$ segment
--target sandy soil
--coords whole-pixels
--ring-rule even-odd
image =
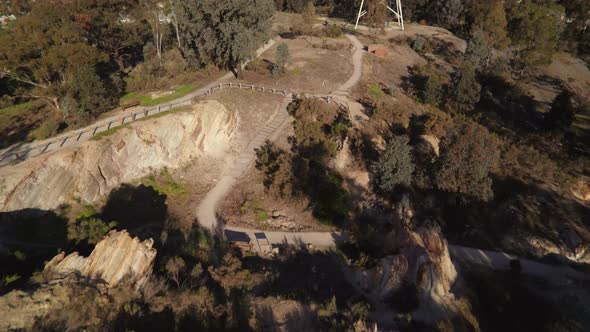
[[[347,38],[343,37],[335,39],[323,39],[312,37],[299,37],[292,39],[283,39],[270,49],[261,55],[259,59],[265,63],[269,69],[262,72],[244,71],[243,82],[263,85],[273,88],[285,88],[300,92],[321,93],[326,94],[334,90],[349,78],[353,71],[351,48],[351,44]],[[291,58],[291,62],[287,66],[287,73],[278,77],[272,77],[270,70],[275,59],[276,49],[283,42],[288,45]]]

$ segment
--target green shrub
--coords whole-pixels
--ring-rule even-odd
[[[472,111],[477,103],[480,101],[482,87],[478,81],[476,75],[475,66],[466,63],[460,70],[454,82],[452,89],[452,106],[460,111]]]
[[[469,122],[456,127],[443,140],[441,146],[441,155],[437,162],[437,169],[435,175],[435,182],[439,189],[451,192],[467,194],[484,201],[488,201],[493,198],[492,183],[490,172],[499,163],[499,141],[484,128],[476,124]]]
[[[68,230],[68,239],[77,243],[78,243],[84,240],[91,244],[95,244],[102,240],[107,233],[118,224],[114,222],[107,223],[98,218],[94,217],[89,219],[78,220],[73,224],[69,225]]]
[[[26,260],[26,254],[23,252],[19,250],[17,250],[13,253],[16,259],[22,262]]]
[[[256,209],[255,212],[255,218],[257,222],[262,222],[268,220],[269,216],[267,212],[265,210],[261,209]]]
[[[142,181],[146,186],[149,186],[159,193],[168,196],[177,196],[182,195],[187,193],[187,189],[183,184],[178,182],[174,179],[166,167],[160,171],[159,178],[155,175],[151,175],[146,178]]]
[[[43,140],[55,136],[58,132],[60,124],[58,120],[52,119],[48,119],[44,122],[37,128],[28,135],[35,140]]]
[[[76,220],[68,225],[67,236],[68,240],[78,243],[85,241],[91,244],[95,244],[102,240],[107,233],[117,225],[117,222],[113,221],[107,223],[100,219],[96,213],[92,208],[87,208],[77,216]]]
[[[331,38],[337,38],[342,36],[344,34],[343,33],[342,29],[338,26],[334,24],[330,24],[326,26],[325,25],[324,32],[325,36]]]
[[[412,43],[412,49],[417,52],[422,54],[429,53],[432,51],[432,46],[429,41],[428,39],[421,35],[417,35],[413,42]]]
[[[370,97],[370,98],[376,102],[380,100],[384,95],[384,94],[381,88],[378,84],[370,84],[372,85],[368,85],[367,90]]]
[[[409,143],[409,137],[405,136],[396,136],[388,143],[386,149],[378,161],[373,167],[373,171],[375,175],[375,184],[378,189],[383,192],[391,192],[399,185],[410,185],[415,167],[412,158],[412,149]]]
[[[285,71],[286,66],[290,60],[289,48],[286,43],[281,43],[277,48],[275,58],[275,62],[273,66],[272,71],[273,76],[282,75]]]

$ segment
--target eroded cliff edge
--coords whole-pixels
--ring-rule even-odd
[[[0,168],[0,211],[12,211],[27,208],[53,209],[66,202],[75,198],[85,203],[93,203],[119,185],[143,177],[158,169],[165,168],[177,168],[203,155],[215,156],[223,154],[228,147],[231,137],[236,131],[238,122],[236,114],[228,111],[226,107],[215,101],[204,101],[194,105],[191,111],[173,113],[165,116],[137,122],[97,141],[89,141],[77,146],[57,151],[13,166]]]

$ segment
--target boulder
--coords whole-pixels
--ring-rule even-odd
[[[572,188],[571,191],[574,196],[579,199],[586,202],[590,202],[590,179],[588,178],[582,178],[577,181]]]
[[[432,135],[420,135],[419,138],[421,142],[428,145],[437,158],[440,154],[440,149],[439,144],[440,146],[440,140],[436,137]]]
[[[384,138],[380,135],[375,135],[370,138],[370,141],[375,150],[379,151],[380,152],[385,151],[386,147],[386,142]]]
[[[216,101],[205,101],[194,105],[192,112],[178,112],[161,117],[133,123],[130,127],[121,129],[98,141],[89,141],[23,162],[17,165],[0,168],[0,211],[13,211],[27,208],[52,209],[77,197],[84,203],[92,204],[121,184],[129,182],[148,175],[155,170],[163,168],[178,168],[201,156],[208,155],[212,156],[221,155],[229,145],[230,139],[237,127],[237,120],[235,114]]]

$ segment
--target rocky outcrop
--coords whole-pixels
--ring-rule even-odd
[[[414,231],[405,227],[397,234],[391,236],[389,242],[394,243],[396,248],[389,250],[399,252],[399,254],[387,256],[381,259],[374,269],[360,271],[357,276],[362,289],[372,295],[384,300],[404,285],[410,284],[415,285],[422,297],[442,297],[449,296],[451,286],[457,277],[457,273],[450,257],[447,243],[437,226],[421,227]]]
[[[439,157],[440,153],[440,140],[436,137],[432,135],[421,135],[418,137],[420,141],[420,144],[424,144],[428,146],[431,150],[435,157]]]
[[[571,191],[574,196],[579,199],[586,202],[590,202],[590,179],[586,178],[578,180],[572,188]]]
[[[82,257],[76,252],[66,256],[64,252],[57,255],[44,268],[54,274],[64,276],[72,273],[81,275],[90,279],[106,283],[110,286],[116,286],[123,281],[139,288],[146,282],[151,273],[156,255],[156,249],[152,248],[153,243],[152,239],[141,241],[137,238],[130,237],[127,231],[111,231],[105,238],[96,245],[89,257]]]
[[[356,270],[356,284],[373,302],[410,301],[406,298],[408,289],[414,289],[419,303],[411,315],[420,320],[430,322],[436,322],[441,319],[455,316],[461,314],[458,303],[451,289],[457,278],[457,272],[450,256],[447,242],[442,235],[439,226],[433,225],[431,226],[423,226],[413,230],[408,227],[403,227],[398,231],[392,232],[387,238],[386,243],[393,244],[388,248],[384,248],[384,252],[395,252],[396,254],[385,256],[371,269]]]
[[[85,310],[82,306],[92,306],[94,311],[99,307],[108,312],[112,298],[109,294],[109,289],[122,283],[137,290],[143,286],[151,274],[157,251],[152,248],[153,240],[141,241],[137,238],[130,237],[126,231],[111,231],[104,239],[97,244],[89,257],[82,257],[75,253],[66,256],[63,252],[56,256],[46,265],[42,274],[47,280],[32,292],[17,290],[0,297],[0,312],[2,316],[0,320],[0,331],[27,329],[31,329],[37,319],[42,319],[48,312],[80,306],[79,310]]]
[[[79,199],[86,203],[93,203],[119,185],[143,177],[160,168],[177,168],[203,155],[220,155],[228,146],[229,141],[237,126],[237,120],[235,114],[229,111],[221,104],[215,101],[205,101],[194,105],[192,112],[180,112],[153,119],[137,122],[97,141],[88,141],[78,146],[67,148],[9,167],[0,168],[0,211],[11,211],[26,208],[52,209],[74,198]]]

